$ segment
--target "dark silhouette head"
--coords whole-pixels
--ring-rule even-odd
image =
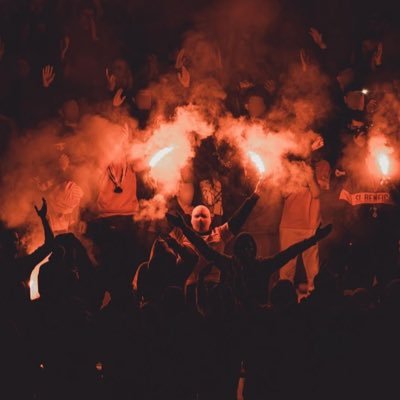
[[[234,247],[233,251],[235,256],[242,262],[247,262],[252,261],[256,258],[257,252],[257,247],[256,243],[254,239],[250,234],[246,233],[240,233],[235,240]]]

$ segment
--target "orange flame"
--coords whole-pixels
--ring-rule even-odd
[[[248,151],[248,155],[252,162],[254,163],[260,174],[264,174],[266,172],[266,168],[264,163],[260,155],[253,151]]]
[[[389,175],[394,173],[396,168],[396,161],[392,157],[394,149],[388,145],[387,140],[384,136],[374,136],[369,139],[369,147],[370,155],[367,160],[371,173],[378,177],[382,177],[387,178]]]
[[[381,152],[376,155],[376,160],[380,169],[381,173],[385,176],[387,176],[389,174],[390,166],[390,159],[387,153]]]

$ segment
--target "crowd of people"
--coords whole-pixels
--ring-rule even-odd
[[[218,2],[200,2],[174,16],[174,2],[155,4],[171,21],[156,24],[151,6],[131,1],[67,1],[29,0],[0,3],[0,197],[2,202],[0,236],[0,346],[3,364],[0,392],[6,399],[113,399],[252,400],[298,397],[318,398],[381,397],[396,393],[400,299],[399,238],[400,173],[399,166],[400,67],[391,48],[395,34],[386,17],[373,15],[361,23],[353,16],[347,16],[358,30],[348,43],[332,43],[340,27],[299,27],[299,9],[282,1],[280,14],[276,2],[233,1],[232,10],[213,8]],[[179,109],[199,114],[209,134],[188,129],[190,155],[180,167],[173,190],[166,191],[139,154],[131,155],[137,143],[148,144],[161,123],[179,122]],[[247,130],[255,126],[268,143],[271,164],[259,154],[249,151],[251,162],[245,163],[232,127],[241,125],[240,144],[255,138]],[[221,9],[227,13],[226,26],[243,14],[243,22],[226,29],[211,29],[210,15],[221,17]],[[274,32],[280,39],[299,34],[299,48],[282,51],[272,38]],[[282,29],[284,15],[293,21],[293,27]],[[318,13],[318,5],[310,1],[304,9]],[[244,20],[256,10],[251,28]],[[191,16],[206,15],[207,24]],[[275,14],[276,22],[259,16]],[[43,244],[37,248],[37,239],[44,237]],[[36,230],[39,219],[44,233]]]

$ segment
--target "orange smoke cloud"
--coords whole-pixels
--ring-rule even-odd
[[[219,129],[216,135],[220,141],[227,141],[235,148],[240,161],[249,173],[263,174],[268,177],[271,184],[279,187],[283,181],[287,181],[292,172],[297,174],[299,171],[291,171],[285,156],[290,153],[306,156],[310,154],[310,144],[315,136],[304,134],[299,141],[297,134],[287,130],[283,130],[279,132],[270,132],[264,124],[257,122],[252,122],[241,119],[235,119],[231,117],[226,117],[220,121]]]
[[[156,183],[156,193],[166,195],[176,195],[181,177],[181,172],[188,165],[195,154],[195,150],[200,140],[212,134],[214,130],[213,126],[207,123],[195,107],[191,106],[178,108],[173,119],[169,121],[162,121],[152,128],[152,133],[148,140],[144,143],[136,143],[132,146],[131,155],[133,159],[142,159],[150,168],[149,174]]]

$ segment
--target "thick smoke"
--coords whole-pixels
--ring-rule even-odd
[[[154,107],[146,132],[138,131],[136,122],[120,114],[102,109],[99,115],[86,115],[79,124],[74,135],[61,140],[57,135],[57,126],[51,124],[31,132],[13,143],[5,162],[6,168],[3,182],[1,218],[10,226],[15,227],[35,220],[32,205],[46,195],[46,182],[51,181],[61,162],[64,152],[69,156],[72,167],[67,175],[81,187],[84,193],[81,206],[93,208],[101,179],[110,163],[127,155],[138,171],[143,171],[154,189],[155,197],[143,203],[143,211],[138,215],[138,219],[160,218],[165,214],[167,198],[176,194],[179,181],[191,181],[191,162],[202,139],[215,134],[218,145],[226,141],[234,150],[233,158],[258,179],[259,173],[249,159],[249,151],[257,153],[264,162],[269,183],[276,187],[286,186],[295,190],[310,170],[298,161],[290,162],[290,155],[299,160],[308,158],[320,124],[328,116],[330,109],[327,90],[328,80],[316,67],[310,64],[305,72],[292,45],[285,46],[273,36],[276,31],[283,38],[286,30],[295,29],[285,23],[283,28],[278,25],[284,11],[277,1],[248,0],[218,1],[197,14],[193,28],[182,37],[183,63],[189,75],[184,85],[173,67],[148,87]],[[235,87],[243,79],[263,84],[272,78],[275,82],[274,100],[263,124],[234,118],[226,114],[225,102],[228,87]],[[173,149],[151,168],[149,162],[154,155],[167,146]],[[283,69],[277,60],[281,60],[288,67]]]

